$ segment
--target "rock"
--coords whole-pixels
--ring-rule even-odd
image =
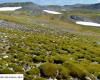
[[[24,67],[24,71],[28,71],[32,68],[27,64],[25,64]]]
[[[5,36],[6,39],[8,36]]]
[[[36,63],[35,65],[37,68],[41,66],[42,63]]]
[[[96,42],[97,45],[100,45],[100,42]]]
[[[13,68],[9,68],[9,70],[13,71]]]
[[[92,80],[90,77],[86,76],[86,78],[85,76],[86,80]]]
[[[48,78],[50,79],[46,79],[49,80],[54,80],[52,78]]]
[[[6,56],[3,56],[3,58],[8,58],[7,54]]]
[[[92,62],[92,64],[100,64],[97,62]]]

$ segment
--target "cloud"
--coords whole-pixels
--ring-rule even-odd
[[[97,2],[100,2],[100,0],[97,0]]]

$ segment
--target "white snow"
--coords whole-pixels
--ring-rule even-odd
[[[77,24],[88,26],[91,26],[100,27],[100,24],[99,23],[91,22],[80,21],[76,21],[76,25]]]
[[[48,10],[42,10],[45,12],[51,14],[62,14],[62,13],[54,11]]]
[[[23,7],[0,7],[0,11],[14,11],[18,9],[21,9]]]

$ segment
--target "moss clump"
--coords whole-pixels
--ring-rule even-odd
[[[39,75],[40,72],[39,69],[35,68],[33,68],[26,72],[28,75]]]
[[[68,79],[70,75],[68,68],[67,68],[63,66],[59,66],[59,73],[57,77],[59,79]]]
[[[84,78],[85,80],[86,75],[90,75],[89,74],[85,69],[85,68],[78,64],[74,62],[65,62],[64,65],[66,67],[69,69],[70,76],[74,77],[75,78],[79,78],[83,80]]]
[[[50,63],[44,63],[44,64],[40,66],[41,75],[45,77],[52,77],[52,78],[56,77],[58,68],[56,64]]]
[[[7,68],[0,70],[0,74],[14,74],[14,71],[11,70]]]

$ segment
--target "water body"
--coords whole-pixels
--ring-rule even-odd
[[[19,7],[0,7],[0,11],[14,11],[18,9],[19,9],[23,8],[21,6]]]

